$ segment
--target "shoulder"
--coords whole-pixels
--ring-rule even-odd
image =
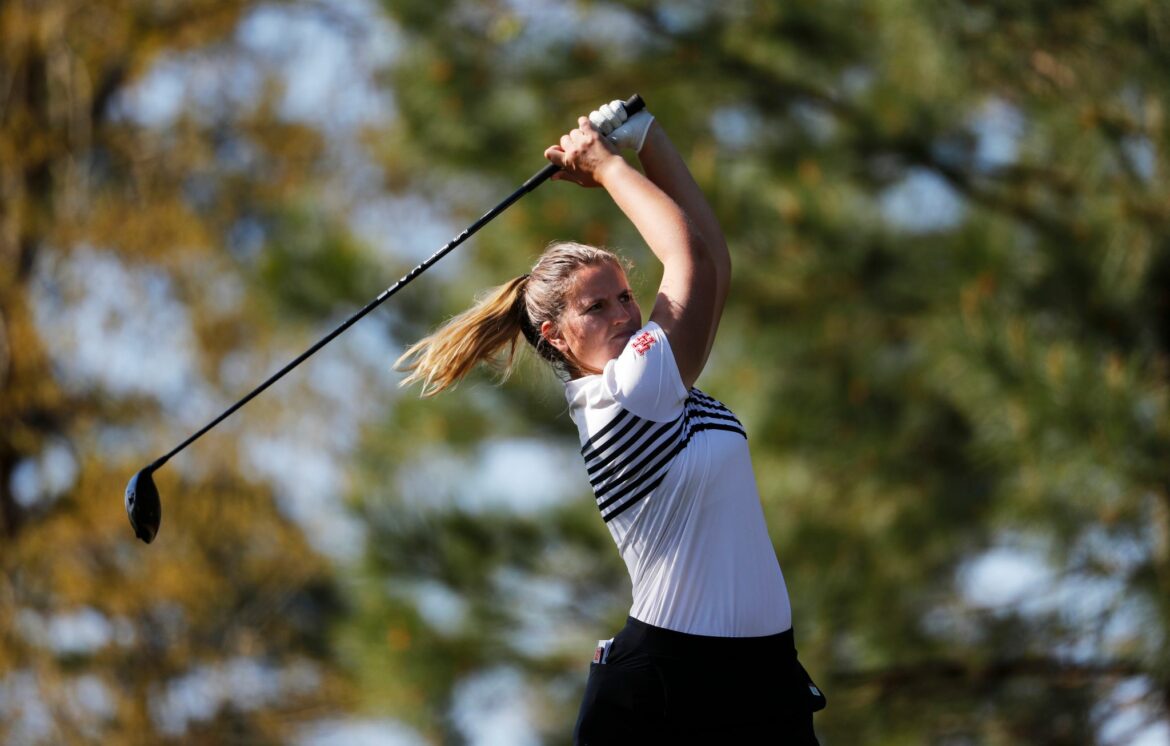
[[[681,409],[689,393],[682,380],[668,339],[662,328],[656,322],[649,322],[630,338],[620,355],[607,363],[605,369],[599,374],[576,379],[566,384],[566,394],[575,420],[578,411],[597,410],[608,410],[616,405],[646,419],[663,421],[673,419]]]

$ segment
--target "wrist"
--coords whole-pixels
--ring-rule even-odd
[[[617,154],[612,154],[595,169],[593,175],[595,181],[602,186],[605,187],[616,179],[621,178],[621,174],[625,171],[631,170],[632,168],[623,157]]]
[[[664,130],[655,119],[650,124],[641,148],[638,152],[639,160],[643,162],[648,158],[653,158],[654,155],[662,151],[664,145],[669,145],[669,141]]]

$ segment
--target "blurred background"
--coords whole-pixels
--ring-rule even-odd
[[[543,149],[599,103],[640,92],[681,149],[724,223],[735,261],[733,294],[702,387],[727,402],[747,425],[768,523],[791,590],[800,654],[831,702],[816,720],[822,744],[1170,744],[1170,121],[1170,6],[1161,0],[587,0],[169,0],[9,0],[0,6],[0,742],[11,744],[568,744],[594,643],[618,631],[629,605],[629,580],[592,501],[558,380],[532,360],[502,387],[486,371],[439,399],[421,403],[390,366],[402,349],[487,288],[525,271],[548,241],[573,238],[620,249],[641,264],[633,279],[646,308],[658,278],[642,242],[603,193],[551,182],[527,197],[466,245],[159,472],[163,527],[150,547],[134,539],[121,504],[125,482],[329,330],[540,169]]]

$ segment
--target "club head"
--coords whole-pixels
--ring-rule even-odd
[[[146,543],[151,543],[159,529],[161,518],[161,504],[158,492],[152,478],[153,469],[148,467],[139,471],[128,483],[125,492],[125,506],[132,527],[137,537]]]

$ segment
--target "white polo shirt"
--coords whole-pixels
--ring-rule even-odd
[[[685,390],[665,332],[652,321],[632,337],[619,357],[609,362],[602,373],[569,381],[565,386],[571,417],[578,427],[586,469],[601,513],[627,566],[633,586],[631,617],[655,626],[698,635],[744,637],[775,634],[791,628],[791,610],[784,579],[767,531],[742,424],[723,404],[695,388]]]

